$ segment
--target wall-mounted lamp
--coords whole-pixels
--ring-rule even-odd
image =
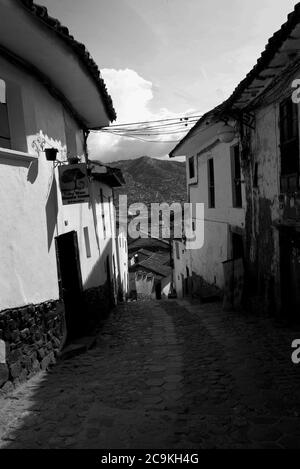
[[[222,143],[231,143],[234,139],[236,135],[236,132],[234,128],[226,123],[224,123],[224,124],[219,130],[217,134],[219,139]]]

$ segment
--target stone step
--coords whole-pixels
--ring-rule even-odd
[[[64,348],[61,352],[59,357],[61,360],[65,360],[84,353],[89,350],[95,345],[97,338],[95,335],[93,336],[87,336],[73,341],[64,347]]]

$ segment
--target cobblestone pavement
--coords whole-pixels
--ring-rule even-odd
[[[85,354],[59,363],[48,373],[39,374],[21,387],[11,397],[0,400],[0,448],[76,448],[121,449],[234,448],[300,448],[300,368],[291,363],[291,342],[300,336],[300,331],[276,328],[270,319],[248,317],[241,314],[222,312],[219,304],[201,305],[171,300],[163,302],[142,302],[119,306],[112,314],[99,334],[96,347]]]

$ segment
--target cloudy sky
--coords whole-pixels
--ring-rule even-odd
[[[296,0],[254,0],[250,2],[242,0],[138,0],[38,0],[47,7],[50,13],[66,25],[77,40],[84,43],[101,70],[118,115],[118,123],[124,123],[159,119],[190,114],[202,114],[227,98],[256,62],[270,37],[286,20],[287,15],[294,7]],[[90,136],[89,146],[91,155],[105,162],[147,155],[153,157],[164,157],[175,144],[171,143],[148,143],[101,134]]]

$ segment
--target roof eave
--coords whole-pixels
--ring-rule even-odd
[[[234,90],[230,97],[219,106],[210,111],[203,116],[180,142],[173,148],[169,154],[170,159],[180,155],[178,152],[182,146],[189,138],[193,136],[194,131],[199,127],[208,116],[216,111],[216,117],[222,117],[222,114],[226,115],[227,112],[230,115],[234,107],[235,112],[242,112],[249,108],[256,99],[259,93],[250,93],[250,97],[245,102],[241,103],[240,100],[243,94],[255,80],[260,79],[266,85],[261,88],[260,94],[263,94],[266,89],[270,87],[274,79],[264,77],[260,78],[259,75],[268,68],[276,55],[286,42],[296,40],[290,36],[293,31],[300,23],[300,2],[295,5],[294,11],[289,14],[287,22],[283,24],[279,30],[273,34],[256,64],[252,69]],[[294,56],[298,54],[300,58],[300,48],[294,47],[290,52],[289,48],[286,52],[284,49],[281,53],[285,53],[289,59],[291,53]],[[274,77],[277,75],[275,71]]]
[[[35,4],[32,0],[14,0],[23,7],[26,11],[43,25],[46,27],[62,41],[70,47],[77,57],[79,61],[84,68],[99,92],[99,96],[105,109],[109,123],[115,121],[117,117],[113,104],[112,99],[107,90],[107,88],[96,63],[94,61],[87,50],[84,45],[75,40],[73,36],[69,32],[68,28],[64,26],[56,19],[48,15],[48,12],[46,7]],[[94,125],[96,126],[91,125],[87,128],[98,130],[103,126]],[[82,116],[82,121],[85,121]]]

